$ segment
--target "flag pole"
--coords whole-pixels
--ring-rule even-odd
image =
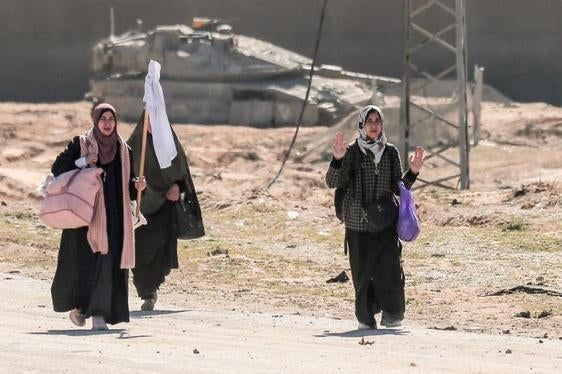
[[[147,134],[147,125],[149,117],[146,107],[144,112],[143,129],[143,133],[141,151],[140,165],[139,172],[139,177],[138,175],[139,180],[142,180],[144,173],[145,156],[146,152]],[[142,194],[142,190],[137,190],[137,196],[136,200],[137,204],[135,216],[139,219],[141,202]]]

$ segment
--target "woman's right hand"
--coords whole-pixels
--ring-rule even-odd
[[[178,184],[174,183],[170,188],[167,193],[166,196],[167,200],[172,201],[178,201],[180,197],[180,190]]]
[[[88,153],[88,155],[86,157],[86,164],[91,167],[96,167],[97,159],[97,154],[93,153]]]
[[[345,155],[347,151],[347,144],[344,137],[343,133],[339,132],[337,132],[332,142],[332,150],[334,159],[338,160],[342,159]]]

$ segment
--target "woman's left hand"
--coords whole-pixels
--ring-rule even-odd
[[[138,192],[139,191],[143,191],[147,186],[146,180],[143,176],[142,178],[135,178],[134,185]]]
[[[423,166],[424,158],[425,151],[423,147],[417,145],[416,150],[414,155],[410,155],[409,160],[409,168],[414,174],[418,174],[422,167]]]
[[[179,187],[175,182],[170,188],[167,193],[166,196],[167,199],[171,201],[178,201],[180,197],[180,191]]]

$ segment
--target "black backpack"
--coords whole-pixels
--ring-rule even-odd
[[[349,178],[347,184],[336,189],[334,196],[334,204],[336,216],[339,220],[343,222],[343,202],[348,185],[354,181],[355,165],[356,153],[358,150],[357,140],[352,145],[348,147],[348,152],[352,152],[351,157],[351,165]]]

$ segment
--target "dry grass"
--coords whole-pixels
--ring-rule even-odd
[[[403,256],[406,275],[407,323],[498,333],[508,329],[514,335],[562,337],[562,298],[520,293],[485,298],[484,293],[526,284],[538,284],[562,291],[562,187],[555,179],[562,174],[560,138],[553,132],[540,132],[547,137],[543,147],[505,145],[502,140],[516,141],[517,124],[529,123],[523,116],[534,116],[532,103],[522,109],[514,105],[507,108],[490,106],[484,111],[483,126],[495,126],[490,138],[471,151],[472,191],[452,191],[430,188],[415,192],[422,224],[422,234],[414,243],[404,243]],[[268,191],[261,189],[275,172],[285,146],[292,135],[292,128],[261,130],[244,128],[244,137],[233,136],[231,127],[176,126],[178,135],[186,147],[202,203],[207,236],[199,240],[179,242],[180,268],[172,272],[160,292],[167,302],[204,307],[231,308],[260,312],[313,314],[352,319],[354,294],[351,283],[327,284],[326,280],[349,268],[348,260],[343,254],[343,226],[335,219],[332,209],[332,192],[325,188],[322,178],[328,163],[317,159],[326,150],[313,148],[315,163],[289,162],[282,178]],[[7,125],[0,127],[0,135],[9,140],[9,146],[0,145],[0,196],[5,203],[0,206],[0,260],[22,269],[26,275],[47,279],[54,275],[60,231],[43,228],[37,219],[38,201],[28,199],[35,185],[34,175],[43,176],[55,156],[66,143],[61,137],[69,138],[87,128],[88,108],[84,103],[50,105],[48,115],[32,104],[0,104],[0,116]],[[426,165],[427,176],[449,172],[434,159]],[[318,141],[318,129],[303,129],[300,142]],[[38,122],[39,117],[47,129],[40,140],[30,124]],[[550,117],[562,116],[562,110],[537,106],[536,111],[551,111]],[[530,311],[531,319],[513,317],[521,311]],[[211,251],[228,251],[228,255],[208,256]],[[62,115],[70,112],[77,114],[71,121]],[[125,137],[131,126],[120,124]],[[551,316],[536,318],[544,311],[552,312]]]
[[[306,313],[351,319],[353,313],[353,290],[350,282],[342,284],[327,284],[325,280],[348,268],[347,258],[343,256],[343,227],[331,215],[331,208],[297,209],[297,218],[288,218],[287,210],[275,199],[263,198],[244,205],[234,205],[204,208],[207,236],[198,240],[179,242],[180,269],[172,273],[163,289],[163,295],[183,297],[190,304],[226,306],[253,311],[278,311],[284,313]],[[406,287],[408,319],[426,326],[444,327],[452,325],[459,329],[500,333],[508,328],[512,334],[535,335],[546,333],[555,336],[562,326],[562,298],[521,294],[490,297],[481,296],[486,292],[534,282],[540,275],[552,289],[562,289],[561,240],[559,232],[539,233],[537,227],[557,225],[549,215],[514,215],[506,218],[507,225],[440,226],[424,222],[422,234],[416,242],[404,244],[403,255],[407,281]],[[60,232],[46,228],[38,222],[36,203],[28,204],[13,202],[0,210],[0,235],[3,239],[0,261],[13,263],[33,276],[50,279],[54,271]],[[531,319],[513,317],[521,311],[530,311]],[[552,313],[547,318],[536,318],[545,311]],[[537,217],[542,217],[542,226],[537,223]],[[461,192],[456,198],[467,199]],[[208,255],[214,251],[222,254]]]

